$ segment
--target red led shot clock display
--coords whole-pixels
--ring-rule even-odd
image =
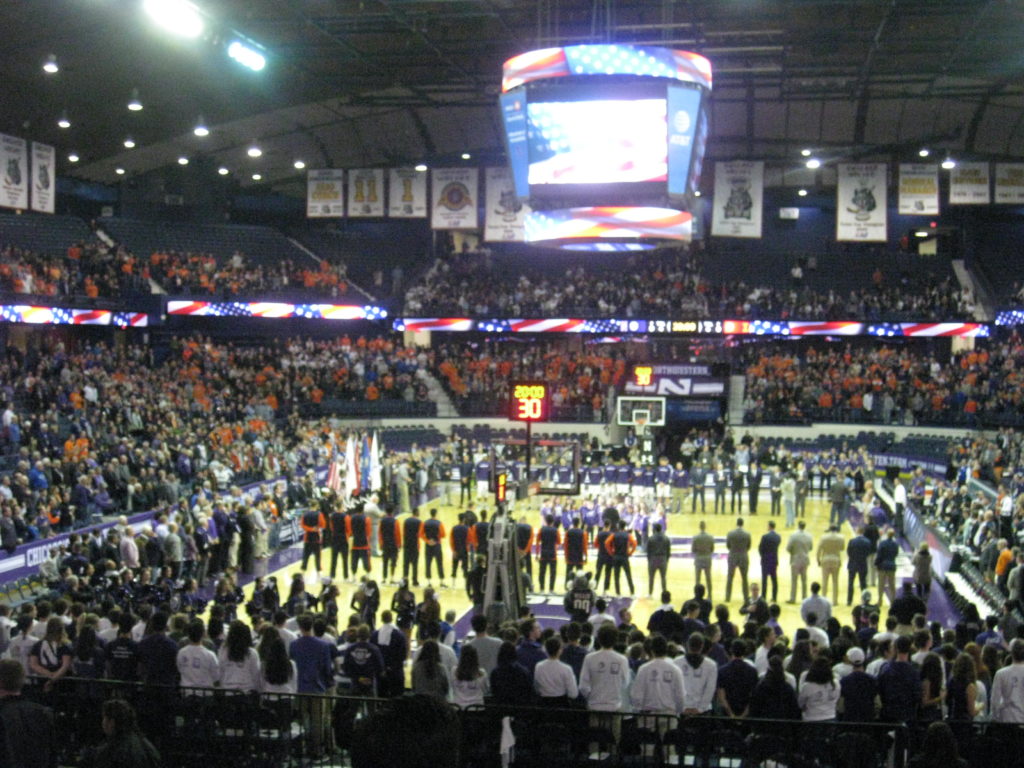
[[[513,382],[511,387],[510,418],[513,420],[530,422],[545,421],[549,420],[549,409],[548,386],[542,382]]]

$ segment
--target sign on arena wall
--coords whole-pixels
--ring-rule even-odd
[[[17,137],[0,134],[0,206],[26,210],[29,206],[29,173],[28,146],[25,140]]]
[[[431,200],[432,212],[431,227],[436,230],[476,229],[479,225],[478,216],[478,168],[439,168],[431,171],[432,191]]]
[[[991,203],[989,177],[989,164],[985,162],[959,162],[950,174],[949,204],[968,204],[985,205]]]
[[[764,166],[763,161],[733,161],[729,162],[717,162],[715,166],[715,183],[713,199],[712,236],[723,237],[762,238],[763,188]]]
[[[525,242],[525,217],[530,210],[527,204],[520,201],[515,192],[513,177],[509,167],[492,167],[485,170],[485,217],[484,240],[499,242]]]
[[[31,209],[38,212],[55,213],[55,165],[56,159],[54,146],[32,142]]]
[[[391,169],[389,176],[388,193],[388,216],[394,218],[425,218],[427,214],[427,173],[417,171],[412,168]]]
[[[382,169],[355,169],[348,171],[348,182],[347,213],[349,217],[384,217],[384,174]]]
[[[1019,204],[1024,203],[1024,163],[997,163],[995,167],[995,189],[994,202],[998,204]]]
[[[344,203],[344,171],[339,169],[308,170],[307,177],[307,218],[336,217],[341,217],[345,216]]]
[[[887,238],[887,165],[882,163],[854,163],[838,165],[836,235],[838,241],[869,242],[885,242]]]
[[[901,215],[938,215],[939,208],[938,164],[899,164],[898,211]]]

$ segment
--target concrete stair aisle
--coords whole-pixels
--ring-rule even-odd
[[[745,395],[745,375],[730,375],[728,402],[728,415],[729,423],[734,426],[738,426],[743,424],[743,403]]]
[[[430,399],[437,404],[437,416],[441,418],[455,418],[459,416],[457,410],[448,394],[440,382],[433,375],[422,373],[422,381],[426,385]]]

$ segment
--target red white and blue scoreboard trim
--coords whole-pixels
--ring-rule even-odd
[[[149,316],[143,312],[116,312],[109,310],[30,305],[0,305],[0,322],[21,323],[40,325],[89,325],[125,327],[147,327],[149,323]]]
[[[167,314],[177,316],[227,317],[290,318],[326,320],[381,320],[387,317],[387,311],[380,307],[372,306],[317,304],[295,304],[275,302],[222,302],[171,300],[167,302]]]
[[[580,76],[625,75],[670,79],[694,83],[710,90],[712,86],[712,66],[706,58],[694,52],[657,47],[616,44],[589,44],[541,49],[527,52],[508,59],[503,66],[502,91],[506,92],[533,81],[576,75]]]
[[[691,213],[667,208],[647,207],[604,206],[528,212],[525,221],[525,242],[571,250],[611,251],[618,250],[644,250],[653,248],[662,240],[690,241],[692,234],[693,217]]]

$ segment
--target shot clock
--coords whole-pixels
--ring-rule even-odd
[[[547,421],[549,417],[549,389],[547,384],[542,382],[513,382],[511,386],[510,413],[510,419],[518,421],[529,422]]]

